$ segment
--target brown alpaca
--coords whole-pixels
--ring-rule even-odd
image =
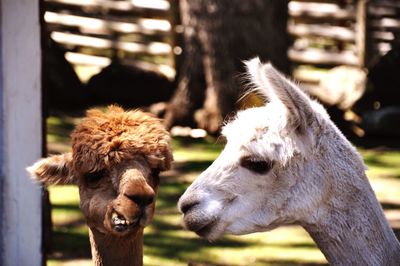
[[[151,220],[154,212],[156,195],[159,181],[158,172],[169,169],[172,158],[169,134],[158,119],[139,111],[124,112],[121,108],[112,105],[104,112],[95,109],[87,111],[87,115],[72,133],[72,153],[52,156],[41,160],[27,169],[35,179],[45,184],[75,184],[79,185],[80,201],[80,207],[84,214],[88,227],[94,265],[143,265],[143,229]]]

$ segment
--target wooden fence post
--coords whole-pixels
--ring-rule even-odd
[[[358,0],[356,7],[357,7],[356,12],[356,45],[357,49],[358,65],[360,68],[367,67],[370,61],[370,51],[371,41],[369,29],[368,24],[368,8],[369,0]]]

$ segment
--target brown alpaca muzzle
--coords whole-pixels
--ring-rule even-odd
[[[115,234],[120,235],[124,235],[135,232],[141,228],[143,228],[148,225],[151,221],[153,215],[154,209],[154,203],[150,205],[146,206],[132,206],[135,204],[130,204],[131,206],[129,209],[126,205],[122,207],[118,204],[111,204],[107,211],[105,222],[105,227],[110,231]]]
[[[132,181],[124,185],[123,189],[115,200],[108,207],[106,218],[106,227],[114,233],[119,234],[126,234],[137,230],[144,227],[150,223],[154,212],[155,204],[155,192],[153,188],[145,183]]]

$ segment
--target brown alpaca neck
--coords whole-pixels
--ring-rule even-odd
[[[89,228],[89,232],[93,264],[96,266],[143,266],[143,229],[136,233],[136,235],[129,238],[123,238],[106,235],[101,233],[94,229],[93,230]]]
[[[343,202],[340,200],[331,201],[328,208],[324,212],[323,218],[315,223],[304,226],[324,254],[331,265],[386,265],[390,266],[399,265],[400,259],[400,245],[388,223],[384,216],[382,209],[373,192],[369,185],[364,189],[348,197],[342,196],[337,198],[344,198]]]

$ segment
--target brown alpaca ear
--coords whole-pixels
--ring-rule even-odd
[[[72,169],[72,153],[66,153],[64,154],[51,156],[47,158],[42,159],[38,161],[33,165],[27,168],[27,170],[35,180],[42,183],[46,185],[67,184],[75,184],[74,180],[71,169]]]
[[[147,155],[146,158],[151,168],[155,169],[159,169],[161,171],[169,170],[171,167],[171,163],[173,160],[172,153],[169,149],[162,154],[155,154]]]

